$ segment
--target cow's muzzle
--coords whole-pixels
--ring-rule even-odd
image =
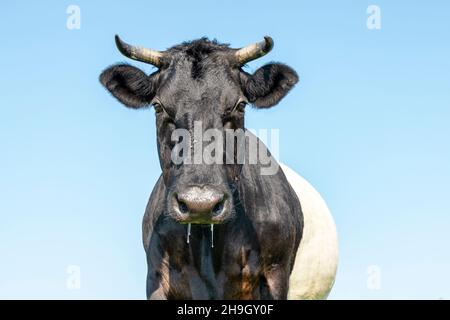
[[[178,222],[182,223],[203,224],[211,224],[222,223],[229,216],[231,205],[231,197],[229,193],[212,186],[189,186],[177,192],[173,192],[169,197],[172,214]]]

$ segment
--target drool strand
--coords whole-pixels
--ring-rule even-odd
[[[211,224],[211,248],[214,248],[214,224]]]
[[[189,223],[187,229],[187,242],[189,245],[191,230],[191,223]]]

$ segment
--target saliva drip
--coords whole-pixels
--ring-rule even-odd
[[[187,242],[189,245],[191,230],[191,223],[189,223],[187,229]]]

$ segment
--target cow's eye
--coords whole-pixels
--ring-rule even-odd
[[[247,102],[242,100],[238,102],[235,107],[234,110],[235,111],[239,113],[244,113],[245,111],[245,107],[247,104]]]
[[[242,101],[238,103],[236,107],[236,111],[241,112],[241,113],[245,112],[245,108],[247,104],[247,102],[243,101]]]
[[[154,102],[152,105],[155,111],[155,113],[160,113],[164,111],[163,107],[162,106],[159,102]]]

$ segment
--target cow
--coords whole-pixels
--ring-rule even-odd
[[[277,163],[263,143],[244,127],[244,115],[248,104],[258,109],[271,108],[280,102],[299,80],[297,73],[287,65],[279,63],[266,64],[251,74],[242,69],[247,63],[265,55],[273,48],[273,39],[267,36],[260,42],[238,49],[205,38],[183,43],[161,51],[130,45],[116,35],[115,39],[118,50],[128,58],[155,66],[157,70],[149,75],[129,64],[111,65],[100,74],[100,83],[127,108],[138,109],[153,107],[156,117],[158,155],[162,172],[150,196],[143,219],[143,241],[147,259],[147,299],[281,299],[294,298],[325,298],[333,285],[337,258],[336,241],[315,241],[329,235],[334,238],[332,219],[327,230],[310,231],[306,243],[316,243],[303,250],[307,266],[299,260],[298,248],[305,233],[304,225],[317,209],[312,205],[307,217],[302,209],[302,191],[294,190],[293,185],[305,186],[298,178],[291,184],[281,168],[270,174],[262,174],[263,163],[250,163],[248,153],[241,161],[237,161],[239,149],[252,150],[249,141],[258,141],[258,150],[268,155],[271,163]],[[181,129],[191,135],[199,122],[203,131],[213,129],[224,135],[231,131],[245,132],[244,143],[220,151],[234,162],[173,162],[174,150],[179,140],[174,138],[174,133]],[[194,137],[186,138],[190,146],[182,152],[184,159],[199,145],[203,146],[207,142]],[[316,268],[318,260],[328,264],[328,269],[317,277],[318,271],[308,274],[308,264]],[[321,255],[324,244],[330,250],[330,255]],[[309,279],[300,277],[303,271]],[[290,277],[294,269],[297,277]],[[296,287],[290,289],[290,280]]]

